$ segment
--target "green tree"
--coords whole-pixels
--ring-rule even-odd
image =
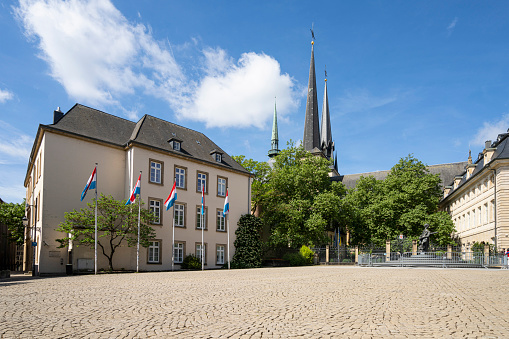
[[[340,198],[346,191],[341,183],[331,183],[329,175],[331,162],[322,157],[315,156],[300,147],[295,147],[291,141],[287,148],[275,157],[272,171],[268,174],[267,191],[261,216],[270,231],[270,243],[272,247],[286,247],[299,248],[303,245],[321,244],[326,241],[326,231],[330,229],[334,223],[340,220],[342,203]]]
[[[268,175],[270,172],[270,166],[265,162],[259,162],[252,159],[246,159],[244,155],[240,155],[231,157],[247,170],[254,175],[253,181],[251,187],[251,212],[254,213],[258,208],[262,206],[266,196],[267,192],[267,185]]]
[[[129,247],[137,244],[138,226],[138,206],[140,199],[133,205],[125,206],[126,200],[119,201],[110,196],[104,196],[102,193],[98,201],[98,218],[97,222],[98,234],[98,245],[101,250],[103,255],[108,259],[109,265],[109,269],[113,271],[113,258],[116,251],[122,244],[126,243]],[[66,236],[56,241],[60,242],[60,248],[68,246],[70,239],[77,246],[82,245],[94,248],[95,236],[95,201],[87,204],[89,208],[78,211],[74,210],[70,212],[65,212],[65,222],[60,223],[57,231],[63,232]],[[143,208],[141,210],[140,235],[140,245],[148,248],[150,240],[155,238],[155,231],[148,224],[153,221],[154,215],[149,211]]]
[[[257,268],[262,266],[262,243],[260,234],[262,226],[262,222],[259,218],[249,214],[246,214],[241,216],[238,222],[238,227],[235,232],[236,238],[234,242],[235,250],[231,265],[232,268]]]
[[[355,189],[351,190],[345,199],[345,204],[349,206],[352,217],[352,225],[350,226],[352,243],[373,243],[381,245],[388,239],[394,239],[397,235],[402,234],[415,239],[421,234],[424,224],[429,223],[432,231],[438,232],[433,240],[442,245],[452,241],[451,234],[454,230],[454,226],[448,214],[444,212],[438,212],[438,205],[441,196],[440,179],[438,175],[430,174],[425,165],[410,154],[408,157],[402,159],[393,167],[385,180],[377,180],[373,177],[362,177],[357,182]]]
[[[25,199],[22,204],[14,203],[0,203],[0,223],[7,225],[9,232],[9,240],[19,245],[23,244],[24,240],[24,226],[22,220],[25,214]]]

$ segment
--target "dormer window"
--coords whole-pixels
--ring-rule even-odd
[[[172,139],[168,140],[169,143],[171,148],[176,151],[181,151],[181,145],[182,141],[178,139],[174,138],[170,138]]]
[[[223,153],[219,151],[215,150],[214,150],[209,154],[211,154],[215,161],[216,162],[221,163],[222,161],[222,155]]]

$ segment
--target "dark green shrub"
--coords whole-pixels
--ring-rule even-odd
[[[300,248],[299,254],[304,258],[306,266],[307,265],[311,265],[313,264],[314,252],[308,247],[304,245]]]
[[[260,234],[262,227],[262,223],[261,219],[250,214],[246,214],[241,216],[238,223],[238,227],[235,232],[236,236],[236,240],[234,241],[235,251],[231,264],[231,268],[257,268],[262,266],[262,243]]]
[[[289,262],[290,266],[303,266],[307,264],[306,259],[302,256],[300,252],[295,252],[293,253],[289,252],[291,253],[287,253],[283,256],[283,260],[285,260]]]
[[[196,270],[197,269],[201,269],[202,265],[200,259],[195,256],[194,254],[190,254],[185,257],[181,265],[181,268],[184,269],[192,269]]]

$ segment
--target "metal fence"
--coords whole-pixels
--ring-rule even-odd
[[[328,261],[327,258],[327,247],[313,248],[313,250],[317,256],[318,262],[316,263],[327,264],[355,264],[355,247],[343,246],[338,247],[328,247]]]
[[[485,256],[483,252],[454,252],[438,251],[436,252],[427,252],[414,255],[410,252],[400,253],[396,252],[390,253],[388,257],[386,253],[369,253],[359,254],[358,261],[358,265],[363,266],[406,266],[415,267],[419,266],[436,267],[481,267],[488,268],[492,267],[503,268],[508,268],[508,260],[507,256],[501,254]]]

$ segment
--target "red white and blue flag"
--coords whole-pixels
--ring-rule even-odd
[[[133,190],[130,197],[126,203],[126,205],[129,205],[135,202],[136,196],[137,194],[138,196],[141,192],[141,174],[140,174],[137,182],[136,185]]]
[[[166,205],[166,210],[169,210],[174,204],[177,198],[176,186],[176,182],[175,181],[172,189],[168,197],[164,203],[165,207]]]
[[[224,201],[223,216],[224,216],[229,213],[229,205],[228,190],[226,192],[225,203]]]
[[[89,189],[94,189],[96,188],[97,180],[96,167],[95,167],[89,179],[88,180],[86,185],[81,195],[81,201],[84,199]]]
[[[201,207],[201,215],[204,215],[205,213],[205,200],[204,189],[204,185],[202,185],[202,197],[201,204],[202,202]]]

